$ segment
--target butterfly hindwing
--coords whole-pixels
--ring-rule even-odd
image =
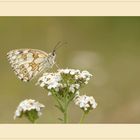
[[[20,79],[26,82],[27,81],[29,81],[37,75],[40,71],[44,69],[45,58],[49,55],[46,52],[34,49],[20,49],[18,50],[13,50],[7,53],[7,56],[10,63],[15,73],[18,77]]]

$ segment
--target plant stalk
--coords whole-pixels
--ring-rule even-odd
[[[67,123],[68,116],[67,115],[67,108],[65,108],[64,113],[64,123]]]
[[[80,120],[81,125],[84,121],[87,113],[84,112],[82,115],[82,116]]]
[[[67,98],[65,97],[64,110],[64,123],[67,123],[68,122],[68,118],[67,111],[68,107]]]

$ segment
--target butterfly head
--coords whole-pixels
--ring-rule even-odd
[[[56,55],[55,51],[52,51],[52,52],[48,54],[47,61],[48,59],[49,63],[53,65],[55,60]]]
[[[53,50],[51,54],[54,58],[56,55],[56,50]]]
[[[49,52],[48,59],[50,59],[54,61],[56,56],[56,50],[53,50],[50,54]]]

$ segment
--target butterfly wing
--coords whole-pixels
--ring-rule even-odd
[[[21,49],[17,50],[13,50],[7,53],[7,56],[12,68],[13,68],[13,69],[15,73],[18,77],[20,79],[26,82],[29,81],[36,76],[39,72],[45,68],[45,58],[49,55],[45,52],[40,50],[34,49]]]

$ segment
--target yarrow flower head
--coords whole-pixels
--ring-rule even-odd
[[[45,107],[44,105],[34,100],[30,99],[25,99],[27,100],[22,101],[18,106],[15,112],[14,119],[19,118],[20,118],[24,115],[25,116],[32,122],[34,122],[38,117],[39,119],[39,117],[42,113],[41,114],[41,109]]]
[[[59,69],[61,70],[57,70],[62,74],[74,76],[73,78],[77,81],[79,80],[80,83],[80,81],[83,82],[85,84],[87,84],[90,79],[92,75],[93,74],[91,74],[87,71],[86,70],[82,71],[73,69]]]
[[[40,77],[37,83],[38,84],[42,87],[48,90],[50,92],[47,94],[51,95],[55,92],[61,93],[59,94],[63,96],[64,92],[68,91],[66,92],[70,94],[75,94],[79,90],[81,86],[87,84],[90,79],[92,75],[87,71],[83,71],[72,69],[60,69],[55,73],[44,73],[42,77]]]
[[[74,100],[75,104],[79,106],[84,112],[89,112],[91,110],[96,108],[97,107],[97,103],[96,103],[94,98],[91,96],[81,95],[83,96],[77,96]]]
[[[41,87],[44,87],[50,90],[50,89],[54,89],[58,88],[61,84],[59,83],[61,80],[61,75],[60,77],[59,73],[44,73],[42,77],[40,77],[37,84],[39,83]]]

